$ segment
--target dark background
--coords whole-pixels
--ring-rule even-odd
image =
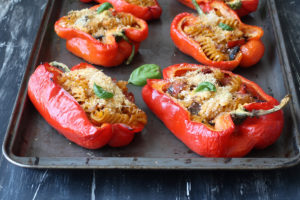
[[[0,199],[100,199],[243,199],[300,199],[300,166],[280,170],[258,171],[135,171],[113,170],[44,170],[26,169],[15,166],[7,162],[1,151],[0,160]],[[0,144],[2,144],[4,136],[16,97],[37,31],[47,0],[0,0]],[[295,79],[295,83],[299,96],[300,70],[300,0],[276,0],[277,7],[289,58]]]

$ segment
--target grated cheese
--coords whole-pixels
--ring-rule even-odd
[[[115,13],[111,10],[106,10],[100,13],[95,10],[87,9],[80,10],[70,11],[66,17],[66,20],[62,21],[60,25],[66,27],[70,27],[87,33],[98,39],[102,39],[102,42],[106,43],[105,39],[107,36],[117,34],[121,32],[126,28],[130,27],[139,28],[134,19],[132,15],[125,13]]]
[[[212,122],[219,114],[237,109],[239,105],[243,105],[254,101],[253,97],[249,94],[243,94],[238,91],[241,85],[240,77],[234,75],[230,77],[226,76],[226,85],[220,84],[226,75],[218,69],[213,69],[211,73],[204,73],[200,70],[190,71],[185,74],[186,75],[173,77],[169,79],[171,85],[174,83],[182,83],[186,86],[181,90],[177,96],[173,96],[167,92],[165,92],[177,101],[177,102],[188,110],[190,109],[190,107],[196,103],[200,105],[200,109],[196,115],[191,115],[191,119],[199,122],[206,123]],[[195,88],[202,82],[209,82],[215,85],[217,91],[205,91],[195,92]]]

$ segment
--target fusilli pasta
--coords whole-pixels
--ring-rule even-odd
[[[228,61],[230,52],[228,45],[227,45],[229,41],[234,41],[242,39],[246,37],[243,32],[244,31],[239,29],[240,25],[239,21],[236,19],[223,16],[221,14],[218,10],[214,10],[205,15],[201,15],[196,17],[187,17],[182,21],[182,25],[183,31],[187,36],[191,38],[199,44],[207,58],[213,61]],[[233,30],[230,30],[223,28],[224,24],[230,27]]]
[[[140,6],[146,7],[150,6],[154,6],[155,5],[155,1],[153,0],[124,0],[130,4],[134,4]]]
[[[90,119],[92,123],[99,126],[104,123],[122,123],[131,126],[141,124],[147,124],[147,119],[146,114],[130,101],[126,98],[127,97],[123,94],[127,92],[126,81],[121,81],[115,82],[110,78],[106,76],[99,70],[90,68],[78,70],[60,74],[62,75],[58,77],[58,82],[65,90],[71,94],[84,110]],[[114,94],[113,98],[109,99],[99,99],[95,94],[92,87],[95,82],[100,85],[101,83],[101,87],[108,89],[109,88]]]

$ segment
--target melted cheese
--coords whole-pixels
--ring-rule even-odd
[[[68,91],[69,91],[77,87],[82,88],[85,92],[87,97],[81,105],[85,110],[85,108],[89,110],[97,106],[100,107],[104,107],[109,109],[113,111],[120,110],[124,107],[129,106],[136,106],[126,98],[122,91],[111,78],[105,75],[102,71],[92,68],[88,68],[84,69],[76,70],[62,74],[67,79],[69,78],[73,81],[66,81],[62,86]],[[113,98],[107,99],[102,99],[97,97],[94,92],[93,88],[94,82],[101,87],[106,91],[114,94]],[[83,85],[75,83],[81,81],[86,83]]]
[[[203,73],[200,68],[199,70],[187,72],[184,76],[180,76],[169,79],[171,85],[174,83],[183,83],[184,86],[177,96],[167,93],[169,95],[177,102],[188,110],[196,103],[196,104],[200,105],[200,108],[195,115],[191,115],[191,119],[195,121],[206,123],[213,122],[214,120],[219,114],[232,111],[238,108],[238,106],[253,102],[254,100],[251,94],[245,94],[238,92],[241,86],[241,82],[239,77],[234,75],[229,77],[225,77],[224,73],[217,69],[213,69],[211,73]],[[210,82],[216,87],[216,91],[203,91],[195,92],[195,88],[202,82]],[[225,85],[221,84],[223,81],[227,83]],[[227,78],[226,82],[222,79]]]
[[[186,22],[183,27],[183,30],[187,36],[191,38],[195,41],[199,43],[202,49],[208,58],[215,61],[229,60],[229,48],[226,44],[230,41],[234,41],[238,40],[245,39],[245,35],[240,29],[240,24],[237,19],[225,17],[221,15],[218,11],[213,10],[208,13],[201,15],[197,17],[187,17]],[[224,30],[219,26],[221,23],[225,24],[234,30]]]
[[[102,40],[102,42],[106,42],[105,38],[110,35],[120,34],[124,29],[130,27],[139,28],[135,21],[133,16],[129,14],[125,13],[115,13],[111,10],[106,10],[100,13],[95,10],[87,9],[82,10],[74,11],[70,11],[66,17],[66,21],[62,21],[60,25],[66,27],[70,27],[87,33],[98,39]]]

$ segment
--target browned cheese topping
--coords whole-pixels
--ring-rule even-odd
[[[127,93],[126,81],[121,81],[115,82],[109,77],[105,75],[102,71],[92,68],[84,68],[86,69],[81,69],[63,73],[58,77],[58,83],[68,92],[72,95],[84,110],[91,121],[96,125],[100,125],[103,123],[123,123],[132,126],[130,125],[146,124],[147,120],[146,114],[127,98],[125,94]],[[93,87],[94,83],[95,83],[104,89],[104,90],[113,94],[113,97],[108,99],[103,99],[96,96]]]
[[[162,90],[188,111],[190,114],[191,120],[198,122],[204,123],[210,126],[214,126],[214,119],[219,115],[228,112],[236,110],[239,106],[254,102],[256,101],[256,97],[254,97],[242,88],[246,87],[242,82],[240,77],[236,75],[230,75],[222,72],[218,69],[213,69],[205,68],[193,71],[189,71],[185,74],[181,76],[177,76],[170,79],[170,83],[165,86]],[[204,90],[200,91],[195,91],[198,85],[205,82],[214,85],[215,91]]]
[[[87,9],[76,11],[70,11],[66,17],[67,20],[62,21],[60,25],[64,27],[65,26],[73,28],[82,31],[91,35],[95,38],[99,40],[104,43],[108,43],[107,36],[113,36],[117,35],[127,28],[132,27],[138,29],[140,28],[134,18],[131,14],[123,13],[116,13],[111,10],[106,10],[100,13],[95,10]]]
[[[201,15],[196,18],[187,17],[183,23],[183,32],[189,37],[200,45],[206,57],[213,61],[225,61],[234,60],[236,55],[239,51],[239,45],[233,48],[228,46],[228,42],[243,40],[246,41],[248,37],[240,28],[240,22],[236,19],[223,16],[219,10],[213,10],[208,13]]]

